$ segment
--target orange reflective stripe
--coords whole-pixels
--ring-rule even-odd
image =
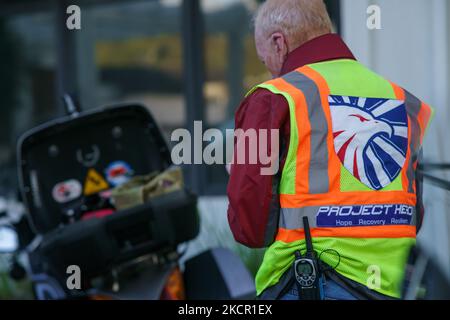
[[[405,93],[403,89],[394,83],[392,82],[390,82],[393,88],[396,99],[405,101]]]
[[[402,186],[404,191],[410,191],[409,189],[410,181],[409,183],[408,172],[411,160],[411,143],[408,143],[405,161],[404,166],[402,169],[401,173],[402,177]],[[411,122],[409,115],[407,116],[408,120],[408,142],[411,141],[412,137],[412,128],[410,124]],[[413,185],[414,193],[415,191],[415,182]]]
[[[409,191],[409,186],[410,184],[408,176],[408,172],[411,160],[411,143],[408,143],[405,161],[404,166],[401,173],[402,177],[402,182],[403,190],[408,191]],[[412,121],[409,115],[407,116],[408,122],[408,142],[410,142],[412,138],[412,130],[411,121]],[[414,182],[413,186],[414,192],[415,190],[415,184]]]
[[[408,171],[409,163],[411,158],[411,154],[410,143],[408,143],[407,150],[404,167],[403,167],[401,172],[402,180],[402,184],[403,190],[407,191],[409,187]],[[406,99],[404,90],[402,88],[391,82],[396,98],[396,99],[404,101]],[[409,116],[408,117],[408,142],[411,141],[411,120]]]
[[[299,208],[311,206],[338,205],[354,205],[377,204],[396,204],[400,203],[408,205],[415,206],[416,202],[416,195],[411,193],[407,193],[403,191],[391,191],[373,192],[367,191],[369,192],[347,192],[343,193],[339,192],[334,192],[326,194],[304,194],[290,195],[280,194],[280,204],[282,208]]]
[[[310,151],[310,137],[311,127],[309,121],[308,112],[306,106],[306,100],[303,92],[281,78],[277,78],[268,82],[270,84],[274,85],[278,90],[287,92],[295,100],[295,112],[298,131],[299,146],[296,151],[296,187],[295,193],[309,193],[309,165],[311,156]]]
[[[422,144],[424,136],[430,120],[432,112],[431,108],[426,104],[422,102],[421,107],[421,109],[418,115],[418,121],[421,131],[420,143]]]
[[[328,97],[330,94],[330,90],[328,85],[325,79],[316,71],[308,66],[305,66],[298,69],[297,70],[315,82],[315,83],[319,89],[322,105],[323,110],[325,114],[328,125],[329,131],[327,139],[328,153],[329,155],[328,164],[329,186],[330,192],[336,191],[340,191],[340,179],[341,167],[342,165],[335,151],[334,146],[334,139],[332,133],[332,128],[331,111],[329,106]]]
[[[350,227],[326,228],[311,228],[311,237],[331,237],[354,238],[416,238],[416,226],[400,225],[392,225],[390,226],[372,226]],[[305,239],[304,229],[300,229],[292,230],[280,228],[278,232],[275,240],[289,243]]]

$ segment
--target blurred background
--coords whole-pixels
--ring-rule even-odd
[[[84,110],[121,102],[140,102],[149,108],[170,144],[170,134],[174,129],[183,127],[193,131],[193,120],[202,120],[205,128],[233,128],[233,116],[246,90],[270,77],[257,57],[253,42],[252,17],[260,1],[252,0],[119,0],[50,1],[40,0],[0,0],[0,215],[7,211],[24,211],[17,200],[17,183],[15,145],[19,136],[28,129],[64,114],[61,96],[66,92],[75,96]],[[450,146],[447,140],[447,125],[450,121],[449,95],[450,75],[450,2],[443,0],[328,0],[327,6],[335,27],[361,62],[412,92],[435,108],[437,114],[425,140],[425,161],[439,163],[450,162]],[[257,270],[262,254],[259,250],[249,250],[235,243],[230,233],[226,217],[227,201],[226,195],[227,173],[222,166],[205,166],[197,165],[184,168],[188,185],[200,196],[199,207],[202,219],[201,234],[189,247],[189,256],[212,246],[226,246],[238,253],[252,272]],[[450,239],[449,192],[428,184],[425,188],[426,218],[418,241],[444,276],[450,279]],[[26,282],[14,283],[3,273],[0,259],[0,297],[29,297],[29,287]],[[67,17],[66,8],[73,3],[81,7],[81,30],[68,30],[65,26]],[[381,8],[381,30],[367,29],[367,9],[373,3]],[[449,179],[443,172],[442,178]]]

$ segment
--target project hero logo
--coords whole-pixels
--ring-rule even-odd
[[[413,207],[405,205],[364,205],[362,206],[331,206],[321,207],[318,211],[317,215],[323,214],[327,214],[327,216],[335,215],[336,216],[344,216],[377,215],[387,215],[391,214],[398,215],[402,215],[413,216]]]
[[[372,205],[350,206],[323,206],[318,209],[316,218],[318,227],[337,227],[360,226],[393,225],[410,225],[414,212],[414,208],[411,206],[399,204],[401,205]]]

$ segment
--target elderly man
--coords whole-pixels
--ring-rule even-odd
[[[314,284],[323,299],[353,299],[368,298],[379,299],[400,298],[406,261],[422,221],[421,184],[415,177],[423,136],[431,117],[432,109],[407,91],[361,65],[338,35],[332,33],[332,26],[323,0],[268,0],[260,7],[255,20],[255,42],[259,57],[273,75],[273,79],[257,86],[248,94],[236,114],[235,125],[238,130],[259,129],[279,130],[280,157],[278,174],[261,175],[262,164],[245,164],[233,162],[228,189],[229,202],[228,217],[235,240],[249,247],[268,247],[256,278],[257,295],[262,299],[307,299],[303,295],[311,284],[296,282],[294,264],[306,250],[303,218],[307,217],[311,226],[312,244],[317,256],[322,262],[321,269],[328,269]],[[240,151],[235,146],[235,156]]]

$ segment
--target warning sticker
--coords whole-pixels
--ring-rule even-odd
[[[94,169],[89,169],[85,182],[84,187],[84,195],[88,196],[105,190],[109,188],[109,186],[105,179]]]

